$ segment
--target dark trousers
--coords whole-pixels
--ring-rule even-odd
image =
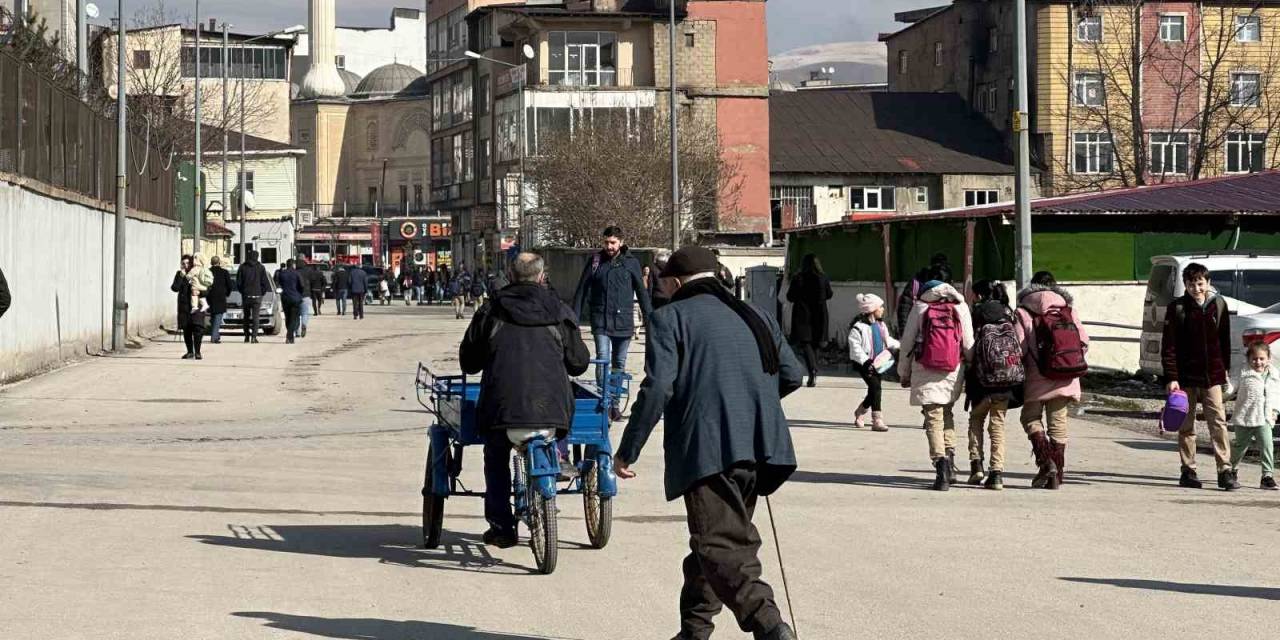
[[[862,364],[854,362],[853,366],[867,386],[868,390],[867,394],[859,408],[865,410],[869,409],[878,412],[882,410],[882,382],[879,373],[871,366],[864,367]]]
[[[259,328],[259,319],[261,307],[261,297],[245,297],[243,300],[244,324],[245,332],[245,341],[257,337]]]
[[[202,327],[192,322],[188,322],[187,326],[183,330],[183,336],[186,349],[188,354],[200,354],[202,341],[203,341],[204,331]]]
[[[364,317],[365,294],[362,293],[354,295],[352,299],[353,303],[353,317],[359,319]]]
[[[323,305],[324,295],[322,291],[313,291],[311,294],[311,300],[313,315],[320,315]]]
[[[500,428],[485,432],[484,457],[484,471],[486,491],[484,501],[485,518],[492,527],[506,531],[514,531],[517,527],[511,503],[512,487],[512,446],[505,431]]]
[[[754,466],[735,466],[700,481],[684,494],[690,533],[690,553],[683,562],[684,584],[680,596],[681,630],[686,637],[697,640],[707,640],[714,629],[713,619],[725,605],[732,611],[742,631],[760,634],[769,632],[783,622],[771,587],[761,579],[761,564],[758,558],[761,539],[752,521],[757,500],[757,473]]]
[[[288,342],[293,342],[299,326],[302,300],[289,300],[287,299],[283,301],[286,326],[286,337]]]
[[[810,342],[803,342],[798,344],[800,348],[800,355],[805,365],[808,372],[811,377],[816,377],[818,372],[818,360],[814,345]]]

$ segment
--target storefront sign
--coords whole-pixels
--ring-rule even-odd
[[[394,232],[396,238],[411,241],[430,239],[448,239],[451,235],[451,223],[446,219],[408,219],[394,223]]]

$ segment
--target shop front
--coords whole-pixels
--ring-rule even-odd
[[[432,269],[439,265],[454,266],[451,244],[452,226],[449,217],[445,216],[429,217],[395,218],[387,221],[388,255],[388,264],[395,270],[403,263],[408,263]]]
[[[339,224],[325,220],[297,233],[295,240],[298,255],[312,263],[328,263],[374,265],[381,261],[377,245],[381,243],[381,231],[379,223]]]

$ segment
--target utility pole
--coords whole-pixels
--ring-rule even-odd
[[[126,118],[127,104],[125,73],[126,30],[124,20],[124,0],[118,0],[117,51],[117,159],[115,217],[114,224],[115,237],[114,244],[113,287],[112,350],[118,353],[125,349],[127,337],[126,267],[127,204],[126,200],[127,138]]]
[[[242,264],[247,258],[247,228],[246,219],[247,213],[246,198],[247,194],[246,179],[246,135],[245,130],[246,120],[245,85],[246,57],[245,40],[241,40],[238,47],[240,62],[238,77],[238,84],[240,104],[239,127],[240,140],[239,173],[237,183],[239,190],[238,200],[240,217],[239,228]]]
[[[229,219],[230,209],[230,200],[228,184],[228,168],[229,156],[228,152],[229,138],[228,130],[229,126],[229,97],[228,93],[229,81],[228,68],[230,62],[228,56],[229,34],[229,25],[224,21],[222,25],[222,35],[223,39],[221,52],[222,68],[222,115],[221,119],[222,129],[222,190],[221,201],[224,223]],[[240,260],[242,262],[244,257],[242,252]]]
[[[86,5],[89,0],[77,0],[77,59],[80,76],[78,84],[83,96],[87,87],[89,70],[88,65],[87,40],[88,36],[87,13]]]
[[[195,66],[194,113],[195,127],[194,162],[193,169],[194,197],[193,254],[200,254],[203,228],[204,193],[201,182],[203,159],[202,151],[201,122],[201,49],[202,27],[199,9],[199,0],[195,0],[195,18],[196,22],[195,37]]]
[[[669,73],[670,95],[669,103],[671,170],[672,182],[671,186],[672,200],[671,222],[672,226],[672,250],[679,250],[681,242],[681,228],[679,172],[677,116],[676,53],[676,0],[668,0],[669,6]]]
[[[1015,0],[1015,41],[1017,105],[1013,120],[1013,126],[1017,139],[1015,185],[1015,196],[1017,216],[1018,242],[1017,278],[1019,290],[1029,285],[1034,270],[1030,200],[1029,102],[1028,87],[1026,0]]]

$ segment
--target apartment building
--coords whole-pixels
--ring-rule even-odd
[[[1146,2],[1139,0],[1111,3],[1045,0],[1028,2],[1029,95],[1033,158],[1042,169],[1042,188],[1047,195],[1255,171],[1280,167],[1280,146],[1276,138],[1280,106],[1280,2]],[[1013,4],[1007,0],[957,0],[950,5],[896,14],[907,27],[881,37],[888,49],[890,91],[954,91],[1009,138],[1014,100]]]

